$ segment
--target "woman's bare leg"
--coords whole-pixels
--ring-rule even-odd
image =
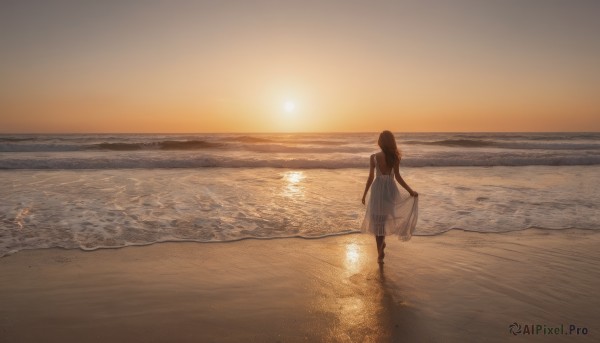
[[[378,262],[382,263],[385,255],[384,251],[385,245],[385,241],[384,243],[385,236],[376,236],[376,241],[378,253]]]

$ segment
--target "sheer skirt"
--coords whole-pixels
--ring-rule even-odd
[[[367,207],[364,219],[361,226],[362,232],[369,232],[377,236],[381,236],[398,235],[400,239],[406,241],[410,239],[416,226],[418,215],[418,197],[413,197],[404,191],[400,192],[396,183],[393,175],[377,175],[371,186],[369,196],[366,203]]]

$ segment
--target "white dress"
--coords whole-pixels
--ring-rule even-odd
[[[415,229],[418,217],[418,197],[412,197],[403,189],[400,191],[394,178],[393,169],[389,175],[382,173],[377,163],[377,158],[373,154],[371,157],[375,162],[375,169],[376,175],[370,189],[369,196],[366,203],[367,205],[366,213],[360,230],[364,232],[369,232],[377,236],[398,235],[400,239],[406,241],[410,239]]]

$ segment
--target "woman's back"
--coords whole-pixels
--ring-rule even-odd
[[[383,152],[377,152],[379,153],[374,154],[375,162],[378,174],[378,176],[380,172],[383,175],[393,175],[393,171],[394,167],[392,166],[388,166]]]

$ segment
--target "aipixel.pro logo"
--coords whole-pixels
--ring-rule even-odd
[[[509,330],[510,334],[515,335],[584,335],[588,335],[589,331],[588,327],[583,327],[572,324],[567,325],[563,324],[555,326],[551,326],[543,324],[524,324],[522,325],[516,322],[509,325]]]

